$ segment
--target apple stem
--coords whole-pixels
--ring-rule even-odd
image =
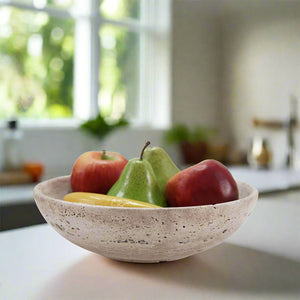
[[[140,156],[140,160],[144,159],[143,158],[144,150],[150,145],[150,141],[147,141],[144,146],[141,152]]]
[[[103,149],[101,158],[104,160],[106,160],[107,159],[106,150],[104,150]]]

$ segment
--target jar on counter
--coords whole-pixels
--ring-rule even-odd
[[[271,166],[272,158],[272,153],[269,142],[266,138],[258,137],[254,137],[251,142],[251,145],[248,154],[248,162],[251,167],[258,168],[266,169],[270,167]]]
[[[17,120],[11,120],[7,122],[7,127],[4,132],[3,141],[3,155],[4,163],[3,167],[4,171],[8,171],[19,170],[22,168],[22,144],[21,146],[23,136],[23,132],[18,128],[18,124]]]

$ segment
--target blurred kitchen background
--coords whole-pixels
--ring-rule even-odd
[[[2,186],[0,190],[1,219],[4,224],[13,207],[24,215],[24,209],[32,208],[32,183],[28,185],[12,184],[70,174],[75,159],[82,153],[90,150],[103,149],[119,152],[129,159],[137,156],[146,139],[165,148],[176,163],[182,168],[206,158],[217,158],[229,167],[236,178],[254,184],[263,192],[300,186],[300,143],[298,123],[300,104],[300,0],[276,1],[268,0],[102,0],[0,0],[0,161]]]

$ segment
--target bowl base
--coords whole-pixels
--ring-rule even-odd
[[[105,256],[107,258],[115,261],[131,263],[144,264],[161,263],[165,263],[175,261],[180,259],[168,260],[143,260],[129,259],[117,258]]]

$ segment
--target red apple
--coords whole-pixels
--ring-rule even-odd
[[[212,159],[207,159],[193,166],[183,170],[173,176],[168,180],[165,191],[165,196],[169,206],[190,206],[214,204],[231,201],[238,199],[238,190],[237,185],[233,177],[229,171],[224,165],[217,161]]]
[[[123,169],[127,163],[127,159],[118,153],[102,151],[91,151],[84,153],[76,160],[72,170],[71,177],[71,184],[73,191],[78,192],[90,192],[97,193],[106,194],[111,187],[118,179]]]

